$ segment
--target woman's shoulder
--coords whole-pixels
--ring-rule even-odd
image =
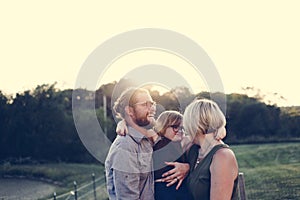
[[[234,152],[229,148],[219,148],[215,153],[212,160],[211,167],[210,166],[211,173],[214,173],[218,175],[216,176],[221,176],[232,175],[232,179],[234,180],[237,176],[238,172],[238,165]],[[231,173],[226,173],[228,172],[233,172]]]
[[[215,165],[219,165],[224,167],[229,166],[227,167],[232,167],[237,166],[237,161],[234,153],[227,145],[227,148],[219,148],[215,153],[212,161]]]
[[[221,158],[219,159],[224,159],[235,158],[235,155],[231,148],[226,144],[221,144],[218,146],[220,146],[215,153],[214,157]]]

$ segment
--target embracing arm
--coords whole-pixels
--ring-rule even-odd
[[[150,129],[148,130],[133,123],[131,118],[126,119],[126,122],[124,119],[117,123],[116,132],[119,135],[123,136],[127,134],[128,133],[128,129],[127,124],[134,128],[135,129],[142,133],[153,142],[155,142],[158,138],[158,136],[156,132],[152,129]]]
[[[232,194],[234,185],[234,182],[238,175],[238,166],[234,153],[229,149],[225,148],[217,151],[213,159],[210,167],[211,177],[211,187],[210,194],[211,200],[227,200],[231,199]]]
[[[124,119],[122,120],[117,123],[116,132],[117,134],[123,136],[127,134],[128,133],[128,129],[126,123],[126,122]]]
[[[159,180],[162,182],[166,182],[168,183],[167,186],[168,187],[174,184],[178,181],[176,188],[178,190],[182,183],[184,179],[185,179],[189,172],[190,167],[188,163],[172,162],[166,162],[164,163],[170,166],[173,166],[174,168],[168,171],[162,175],[163,177],[163,178]]]
[[[192,146],[193,142],[192,143],[193,138],[189,135],[184,135],[181,141],[181,144],[184,152],[185,152]],[[219,128],[215,133],[214,131],[214,138],[217,140],[222,142],[223,143],[222,139],[226,137],[226,131],[225,127],[223,127]]]
[[[220,140],[221,140],[226,137],[227,132],[226,131],[225,127],[224,126],[220,128],[214,133],[215,139],[219,141]]]

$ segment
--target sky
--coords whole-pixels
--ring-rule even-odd
[[[239,0],[217,1],[184,1],[176,2],[168,0],[162,1],[155,0],[151,1],[134,0],[130,1],[62,1],[55,0],[49,1],[31,0],[23,1],[0,1],[0,90],[5,94],[10,95],[30,89],[34,89],[37,85],[57,83],[57,87],[64,89],[75,87],[77,78],[83,65],[94,50],[108,40],[119,34],[138,29],[147,28],[170,30],[183,35],[197,43],[207,54],[212,61],[221,78],[225,93],[243,92],[242,88],[255,87],[255,93],[259,90],[279,106],[300,105],[299,83],[300,51],[300,2],[296,0],[281,1],[277,0],[262,0],[243,1]],[[191,66],[174,54],[161,51],[145,50],[138,52],[132,52],[114,61],[99,81],[109,82],[122,77],[138,66],[153,64],[170,67],[189,81],[192,89],[208,87],[200,76],[196,77]]]

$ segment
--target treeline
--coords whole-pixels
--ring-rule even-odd
[[[47,84],[38,86],[32,91],[26,91],[13,97],[9,97],[5,95],[0,91],[0,160],[3,162],[27,162],[25,160],[43,162],[94,162],[95,160],[87,151],[83,145],[77,133],[72,114],[72,109],[76,109],[76,105],[84,105],[84,102],[90,102],[95,106],[83,108],[88,112],[95,108],[98,121],[105,129],[110,140],[114,139],[116,135],[115,130],[116,125],[111,108],[113,99],[113,92],[117,83],[115,82],[101,86],[95,93],[84,89],[77,89],[75,99],[72,100],[73,90],[60,90],[55,87],[55,83],[51,85]],[[274,105],[267,105],[258,99],[249,97],[242,94],[228,94],[226,97],[227,136],[224,141],[230,144],[237,143],[271,142],[280,141],[287,141],[298,140],[300,137],[300,120],[299,107],[281,108]],[[158,104],[158,114],[164,109],[170,109],[184,112],[184,108],[195,98],[210,98],[211,94],[204,92],[195,95],[190,93],[189,89],[183,88],[176,88],[168,92],[161,94],[157,91],[150,90],[152,97]],[[214,95],[216,102],[222,104],[224,94],[215,93]],[[129,87],[130,83],[126,82],[121,84],[123,88]],[[102,106],[107,102],[105,109]],[[220,102],[218,102],[218,96],[220,96]]]

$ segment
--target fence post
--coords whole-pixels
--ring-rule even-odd
[[[56,200],[56,192],[54,192],[53,195],[53,200]]]
[[[96,174],[92,173],[93,185],[94,195],[94,199],[96,200],[96,186],[95,179],[95,175]]]
[[[74,190],[75,200],[77,200],[77,185],[76,181],[72,182],[74,183]]]
[[[243,200],[247,200],[245,188],[244,173],[240,172],[238,175],[238,183],[239,187],[240,199]]]

